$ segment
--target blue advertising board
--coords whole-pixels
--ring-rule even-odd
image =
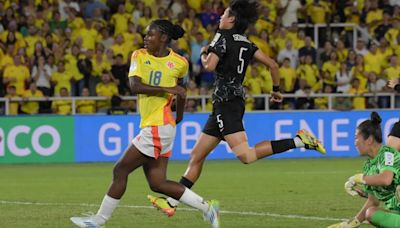
[[[320,139],[324,144],[327,150],[327,157],[354,157],[359,155],[354,146],[355,127],[362,121],[369,118],[370,111],[332,112],[314,111],[316,112],[282,112],[260,113],[246,113],[244,119],[244,123],[250,145],[254,145],[260,141],[281,139],[294,137],[298,129],[304,128],[308,130]],[[138,115],[129,115],[127,116],[75,116],[75,161],[82,162],[115,161],[120,157],[135,135],[140,132],[139,123],[140,119]],[[177,127],[177,133],[174,143],[172,160],[187,160],[207,119],[208,114],[186,114],[183,121]],[[385,139],[394,123],[398,121],[399,111],[379,111],[383,120],[382,125],[383,134]],[[293,158],[320,157],[324,156],[315,151],[307,151],[303,149],[294,149],[290,151],[272,156],[272,158]],[[225,142],[221,142],[207,159],[234,159],[235,157]]]

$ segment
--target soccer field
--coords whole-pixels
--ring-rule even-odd
[[[299,159],[263,160],[250,165],[244,165],[237,161],[207,161],[202,176],[193,189],[207,199],[219,199],[221,204],[221,227],[322,227],[335,223],[355,215],[365,201],[358,197],[351,197],[344,192],[343,185],[348,177],[361,170],[364,158],[341,158],[339,159]],[[68,218],[89,211],[96,212],[110,182],[113,164],[106,163],[92,164],[27,165],[0,165],[0,227],[73,227]],[[202,219],[201,213],[184,206],[180,207],[174,217],[168,218],[151,207],[145,196],[151,193],[141,169],[130,175],[127,191],[120,205],[107,225],[108,228],[115,227],[209,227]],[[187,162],[170,162],[168,173],[169,179],[178,180],[185,170]]]

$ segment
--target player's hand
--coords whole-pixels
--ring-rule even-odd
[[[179,96],[184,99],[186,98],[186,89],[178,85],[176,85],[176,86],[168,88],[167,87],[167,92],[178,95]]]
[[[349,180],[350,181],[356,182],[354,183],[356,184],[365,184],[364,175],[361,173],[357,173],[359,174],[356,174],[350,177]]]
[[[399,85],[399,79],[391,79],[393,80],[389,80],[387,84],[388,87],[392,89],[394,89],[394,88],[398,83]]]
[[[178,124],[183,120],[183,116],[177,116],[175,122],[176,120],[176,124]]]
[[[326,228],[355,228],[360,227],[361,223],[357,218],[353,218],[352,220],[347,221],[331,225]]]
[[[209,46],[207,45],[208,46],[203,46],[200,51],[200,53],[204,52],[208,52],[208,50]]]
[[[271,94],[271,98],[270,100],[272,103],[276,102],[277,103],[281,103],[283,99],[282,94],[280,92],[276,92],[272,91]]]

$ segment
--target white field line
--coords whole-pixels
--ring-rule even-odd
[[[241,215],[250,216],[273,217],[281,218],[298,219],[308,220],[331,221],[342,221],[347,219],[327,217],[306,216],[302,215],[279,214],[275,213],[265,212],[238,211],[227,211],[221,210],[220,213],[223,214]],[[34,202],[30,202],[10,201],[0,200],[0,204],[22,205],[45,206],[62,206],[95,207],[99,207],[99,204],[77,203],[56,203]],[[151,206],[127,205],[120,205],[117,207],[124,208],[147,209],[155,209]],[[188,211],[197,211],[196,209],[186,208],[180,208],[177,210]]]

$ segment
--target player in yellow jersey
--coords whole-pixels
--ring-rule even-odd
[[[141,131],[135,138],[115,166],[113,172],[113,181],[96,215],[85,217],[72,217],[71,221],[80,227],[99,227],[105,224],[117,206],[126,189],[128,175],[142,165],[151,190],[162,193],[199,210],[204,213],[204,218],[210,222],[213,227],[219,227],[219,207],[217,201],[204,201],[202,197],[177,182],[166,180],[166,173],[168,158],[171,154],[172,145],[175,135],[175,125],[182,120],[186,93],[185,89],[182,85],[183,77],[187,74],[188,64],[186,60],[167,47],[171,40],[180,38],[184,35],[184,31],[179,25],[173,25],[169,20],[155,20],[150,25],[144,40],[144,49],[137,50],[132,54],[129,75],[130,87],[133,92],[139,95],[139,105],[141,121],[140,125]],[[172,116],[171,106],[174,95],[177,95],[176,119]]]

